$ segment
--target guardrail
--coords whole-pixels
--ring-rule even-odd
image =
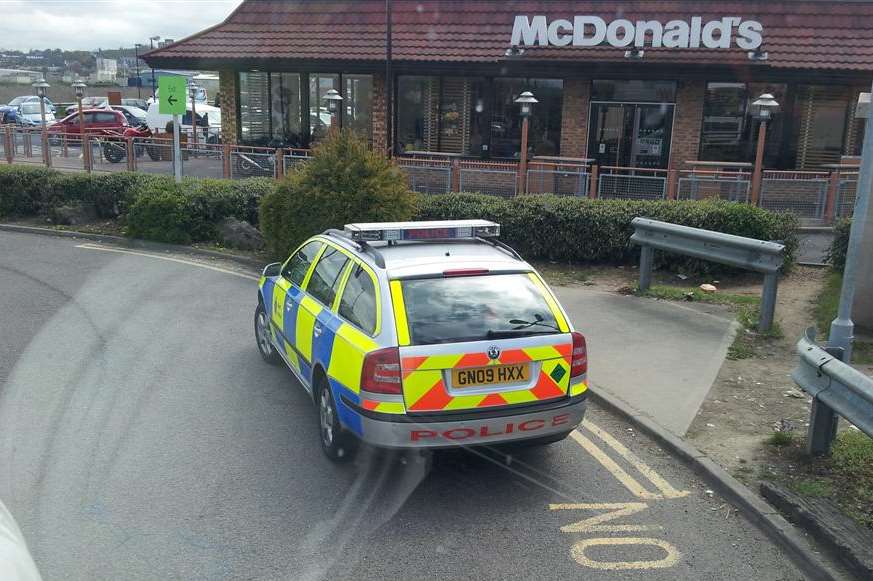
[[[774,316],[779,276],[784,260],[784,244],[769,242],[644,218],[636,218],[631,222],[635,230],[630,242],[641,246],[640,274],[639,285],[641,292],[650,289],[655,249],[666,251],[763,273],[764,280],[758,325],[759,332],[768,332],[772,326]]]
[[[800,356],[799,364],[792,373],[792,378],[798,386],[813,397],[806,450],[811,454],[829,454],[837,429],[837,414],[843,417],[869,436],[873,438],[873,380],[842,361],[843,350],[819,346],[816,342],[816,328],[808,328],[806,334],[797,342],[797,350]]]

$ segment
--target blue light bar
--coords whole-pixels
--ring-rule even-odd
[[[448,220],[444,221],[397,222],[346,224],[344,230],[350,235],[353,240],[362,241],[439,240],[487,238],[495,238],[500,236],[500,224],[484,220]]]

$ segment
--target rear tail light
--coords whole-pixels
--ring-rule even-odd
[[[580,332],[571,332],[572,340],[571,376],[576,377],[587,373],[588,364],[587,359],[587,347],[585,338]]]
[[[363,363],[361,381],[361,389],[374,393],[391,394],[401,394],[401,374],[399,348],[392,347],[371,352],[366,355]]]

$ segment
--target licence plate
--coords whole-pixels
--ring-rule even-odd
[[[484,367],[452,369],[452,383],[455,388],[461,388],[522,383],[530,380],[530,367],[528,363],[523,364],[497,365]]]

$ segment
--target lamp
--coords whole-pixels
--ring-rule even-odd
[[[90,172],[91,170],[89,156],[90,152],[85,143],[86,132],[85,128],[83,108],[82,100],[85,94],[85,90],[87,86],[82,80],[78,80],[71,86],[74,88],[78,106],[79,125],[83,160],[85,165],[86,171]]]
[[[529,119],[532,113],[533,105],[539,102],[530,91],[524,91],[513,101],[520,105],[520,113],[522,120],[522,127],[518,191],[524,193],[526,186],[526,181],[528,145]]]
[[[333,130],[337,123],[337,119],[336,119],[340,104],[343,99],[341,95],[335,89],[331,88],[325,94],[323,98],[326,102],[327,108],[331,118],[331,130]]]
[[[80,80],[72,84],[72,86],[75,91],[75,95],[77,99],[81,99],[84,97],[85,89],[88,86]]]
[[[763,159],[765,147],[767,124],[779,109],[779,104],[775,99],[773,95],[769,93],[763,93],[756,99],[751,104],[750,112],[753,118],[760,122],[758,135],[756,155],[751,187],[751,205],[757,206],[759,200],[762,180],[763,166]]]
[[[47,83],[43,77],[40,80],[32,84],[32,86],[36,91],[41,100],[45,98],[46,96],[47,89],[50,88],[50,84]]]

